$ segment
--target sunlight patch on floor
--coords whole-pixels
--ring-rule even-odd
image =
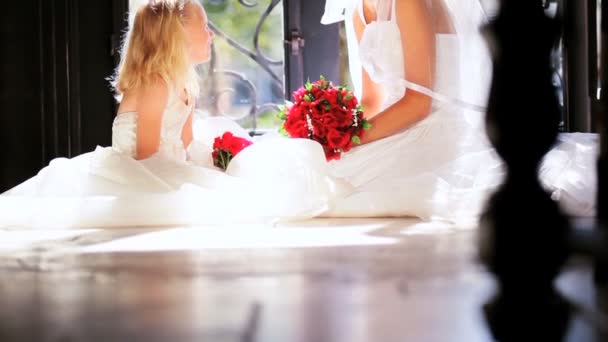
[[[409,236],[446,234],[468,228],[443,222],[425,222],[411,218],[319,218],[304,221],[269,224],[220,224],[190,227],[175,226],[161,227],[131,227],[100,229],[0,230],[0,254],[8,255],[12,253],[29,252],[106,253],[131,252],[182,251],[245,249],[338,247],[343,246],[371,246],[399,244]]]
[[[67,241],[80,238],[87,235],[99,232],[102,229],[92,229],[48,230],[31,230],[0,230],[0,252],[19,250],[25,249],[41,243],[49,243],[59,241]]]
[[[369,235],[376,230],[383,228],[382,223],[333,227],[316,228],[304,227],[270,227],[266,226],[228,227],[219,227],[199,229],[195,228],[179,228],[150,232],[139,235],[122,238],[108,242],[84,247],[78,251],[83,252],[94,253],[125,252],[163,251],[217,249],[235,249],[244,248],[248,249],[265,248],[295,248],[343,246],[385,245],[397,243],[394,238],[380,237]]]

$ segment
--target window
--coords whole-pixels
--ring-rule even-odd
[[[279,105],[284,102],[284,76],[283,9],[280,0],[259,1],[245,0],[234,1],[222,0],[201,0],[208,14],[210,28],[217,34],[212,47],[212,58],[209,64],[201,66],[200,72],[202,76],[201,95],[197,106],[204,115],[216,116],[223,115],[233,119],[252,132],[259,133],[278,126],[276,115]]]
[[[197,106],[198,112],[205,116],[228,116],[253,134],[260,134],[277,128],[280,122],[276,116],[280,106],[290,94],[308,79],[313,80],[322,75],[338,84],[348,83],[344,38],[340,31],[340,24],[322,25],[320,21],[326,0],[199,0],[206,10],[211,28],[216,34],[210,63],[200,66],[201,92]],[[129,7],[133,8],[147,0],[129,0]]]

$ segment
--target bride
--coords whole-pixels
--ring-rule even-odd
[[[352,76],[359,96],[373,125],[362,146],[353,149],[339,160],[326,163],[321,145],[305,139],[288,139],[269,133],[235,156],[225,172],[213,166],[211,155],[213,139],[226,131],[248,138],[245,131],[229,120],[218,118],[196,118],[193,111],[198,82],[193,67],[209,60],[209,47],[214,35],[208,30],[206,13],[197,0],[158,0],[148,2],[137,9],[126,37],[114,85],[121,102],[113,127],[112,147],[101,147],[72,159],[56,158],[36,176],[0,196],[0,227],[81,227],[201,224],[219,222],[247,222],[303,219],[319,216],[339,217],[404,216],[455,221],[476,216],[489,192],[501,181],[501,164],[485,140],[480,124],[488,71],[471,69],[473,57],[483,61],[484,48],[459,49],[463,43],[474,43],[477,37],[468,30],[479,12],[452,6],[450,0],[382,1],[348,1],[339,13],[346,13]],[[567,135],[547,159],[541,177],[549,190],[574,215],[592,215],[595,147],[592,136]],[[329,0],[326,15],[335,15]]]
[[[491,62],[489,52],[479,30],[487,19],[479,0],[327,0],[322,24],[345,20],[351,76],[372,125],[365,144],[332,164],[332,175],[347,178],[357,191],[337,202],[328,215],[364,216],[371,215],[410,215],[426,219],[439,218],[455,220],[479,216],[485,200],[502,180],[503,171],[500,159],[490,145],[483,129],[485,106],[490,88]],[[597,134],[560,134],[558,145],[546,156],[540,170],[540,180],[566,213],[575,216],[591,216],[595,209],[595,164],[597,157]]]

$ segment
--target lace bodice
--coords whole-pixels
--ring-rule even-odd
[[[162,115],[160,138],[159,153],[166,157],[178,160],[186,160],[186,152],[181,137],[183,128],[192,110],[193,105],[191,99],[187,105],[174,91],[170,91],[169,96],[168,103]],[[117,115],[113,123],[112,132],[112,147],[119,152],[126,154],[132,157],[136,157],[136,142],[137,112],[126,112]]]

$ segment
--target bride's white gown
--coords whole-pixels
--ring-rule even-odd
[[[326,215],[349,216],[382,216],[409,215],[427,219],[467,220],[478,215],[488,197],[504,177],[503,164],[488,141],[483,128],[483,112],[461,103],[434,100],[431,114],[421,122],[393,136],[356,148],[341,159],[330,164],[332,175],[347,179],[356,189],[352,194],[338,201]],[[598,134],[569,133],[560,135],[556,146],[545,158],[540,170],[540,180],[566,213],[575,216],[589,216],[595,214],[596,164],[598,152]],[[384,109],[399,100],[412,84],[406,81],[400,33],[395,18],[389,15],[388,8],[395,12],[394,1],[376,1],[378,7],[378,16],[387,18],[366,24],[359,46],[350,50],[357,52],[358,58],[350,66],[360,64],[374,81],[383,86],[385,95]],[[486,95],[470,94],[484,89],[475,89],[473,85],[483,85],[483,81],[475,81],[476,73],[490,73],[471,63],[478,70],[464,71],[458,60],[471,55],[461,48],[467,40],[459,40],[456,34],[436,34],[436,77],[433,90],[440,98],[455,99],[482,98]],[[361,20],[365,23],[359,1],[355,1]],[[347,35],[349,22],[350,15],[346,15]]]
[[[457,221],[476,217],[488,195],[502,179],[502,164],[485,140],[483,133],[462,108],[436,100],[431,115],[416,125],[393,136],[353,149],[338,161],[326,162],[321,147],[315,142],[299,139],[288,139],[272,133],[258,138],[232,161],[225,173],[212,166],[211,155],[212,140],[227,130],[247,138],[246,132],[233,122],[223,118],[196,118],[194,125],[195,140],[186,151],[180,138],[182,127],[191,109],[172,93],[163,115],[159,153],[148,159],[140,161],[134,159],[136,139],[135,134],[137,113],[121,113],[114,121],[112,147],[101,147],[72,159],[60,158],[54,160],[36,176],[0,196],[0,227],[85,227],[200,224],[220,222],[247,222],[301,219],[319,216],[341,217],[404,216]],[[561,134],[559,145],[548,154],[541,170],[541,181],[569,214],[581,216],[593,215],[595,205],[595,160],[597,153],[597,136],[592,134]],[[387,95],[385,107],[399,99],[405,90],[401,50],[392,48],[401,42],[393,22],[379,22],[368,25],[359,48],[361,63],[373,79],[384,85]],[[461,80],[467,78],[451,67],[459,53],[454,35],[437,35],[436,90],[448,94],[461,88]]]

